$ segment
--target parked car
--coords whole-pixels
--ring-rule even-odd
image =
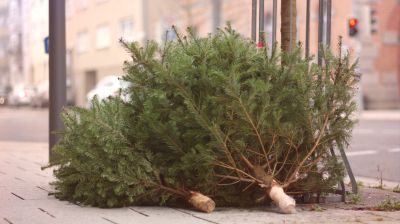
[[[9,92],[10,92],[10,87],[4,86],[0,86],[0,106],[6,105],[8,100],[7,100]]]
[[[121,92],[121,96],[123,100],[127,101],[128,97],[124,91],[121,91],[129,87],[129,83],[125,81],[121,80],[119,76],[111,75],[113,76],[107,76],[103,78],[99,81],[95,87],[95,88],[88,92],[86,97],[87,97],[88,106],[90,106],[90,103],[96,95],[99,100],[102,100],[108,98],[106,97],[113,96],[117,96],[120,94],[120,90]]]
[[[47,107],[49,104],[49,80],[45,80],[36,85],[34,94],[33,94],[31,102],[31,106],[34,107]],[[74,105],[74,90],[73,92],[71,81],[67,78],[66,85],[66,91],[67,91],[66,95],[67,101],[67,105]]]
[[[12,106],[21,106],[28,105],[31,103],[32,95],[33,97],[35,90],[33,89],[35,88],[29,85],[19,84],[17,85],[16,85],[8,95],[8,104]]]

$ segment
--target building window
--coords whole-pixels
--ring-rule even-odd
[[[125,19],[121,21],[121,38],[126,41],[130,41],[130,42],[134,40],[134,25],[133,20],[129,19]]]
[[[75,1],[76,5],[78,11],[82,11],[87,9],[89,4],[88,0],[78,0],[80,1]]]
[[[72,17],[74,14],[74,1],[72,0],[66,0],[65,2],[66,18],[68,18],[68,19]]]
[[[2,15],[5,15],[3,13],[5,12],[0,12],[0,27],[5,27],[6,23],[6,18]]]
[[[4,58],[6,55],[6,48],[5,44],[6,46],[5,42],[7,42],[3,39],[0,39],[0,58]]]
[[[111,44],[111,36],[110,29],[108,25],[102,25],[97,28],[96,35],[96,48],[99,49],[103,49],[109,47]]]
[[[383,43],[387,45],[396,45],[400,44],[400,33],[397,31],[385,31],[383,35]]]
[[[89,36],[87,31],[82,31],[84,32],[79,32],[77,38],[77,52],[79,53],[83,53],[88,51],[89,49]]]

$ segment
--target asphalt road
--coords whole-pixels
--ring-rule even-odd
[[[347,153],[349,159],[354,173],[357,176],[367,177],[377,179],[382,175],[382,178],[389,181],[400,182],[400,112],[396,112],[395,116],[387,116],[383,113],[376,116],[361,118],[355,128],[353,134],[353,138]],[[0,141],[15,141],[38,142],[48,142],[48,111],[43,109],[35,110],[27,108],[13,109],[0,107]]]
[[[0,141],[20,141],[43,142],[47,142],[49,138],[48,129],[49,131],[48,113],[48,109],[38,109],[22,108],[24,107],[13,109],[4,107],[0,107]]]
[[[356,176],[368,177],[378,179],[382,176],[383,179],[389,181],[400,182],[400,119],[390,119],[383,117],[379,119],[361,119],[354,130],[351,144],[347,152],[348,157],[353,170]]]

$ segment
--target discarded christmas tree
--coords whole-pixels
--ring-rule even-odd
[[[216,204],[209,198],[197,192],[167,186],[161,178],[159,170],[153,162],[153,156],[149,151],[142,147],[140,143],[134,141],[141,132],[132,132],[135,128],[128,120],[131,116],[130,108],[126,106],[120,98],[111,98],[102,102],[94,98],[91,109],[75,108],[70,109],[62,114],[65,127],[62,139],[54,149],[60,159],[49,165],[58,166],[54,173],[58,180],[53,183],[56,191],[54,195],[58,198],[67,200],[82,204],[103,207],[117,207],[135,204],[163,204],[168,197],[173,196],[183,199],[200,211],[211,212]]]
[[[99,103],[101,110],[96,109],[84,110],[74,119],[67,116],[65,122],[67,127],[60,143],[56,149],[64,160],[58,163],[60,167],[56,171],[58,196],[69,200],[84,201],[88,204],[109,206],[133,204],[173,204],[183,195],[166,190],[163,186],[182,192],[198,191],[211,196],[218,205],[252,205],[260,197],[270,198],[286,213],[295,212],[295,201],[284,192],[330,192],[343,176],[343,170],[340,163],[329,155],[329,149],[337,145],[346,146],[350,136],[353,123],[351,116],[355,109],[353,95],[358,76],[348,57],[334,56],[325,50],[325,64],[321,67],[302,57],[299,49],[289,54],[280,54],[264,48],[256,49],[254,43],[244,38],[228,27],[225,31],[218,31],[215,35],[204,38],[195,37],[189,29],[187,38],[177,33],[178,40],[167,42],[161,46],[151,40],[142,47],[137,43],[123,43],[133,59],[125,63],[126,74],[123,78],[132,84],[128,91],[130,101],[126,103],[120,102],[118,107],[124,112],[115,117],[115,99]],[[84,114],[91,113],[97,110],[105,114],[102,119],[85,118]],[[94,189],[109,192],[120,192],[117,198],[114,193],[96,195]],[[107,180],[108,173],[117,174],[118,181]],[[105,129],[99,121],[106,121],[110,129]],[[144,177],[152,185],[140,185]],[[75,128],[68,128],[71,119]],[[85,165],[89,158],[93,166]],[[97,153],[90,153],[94,146]]]
[[[136,94],[140,94],[144,89],[160,97],[163,103],[157,106],[163,119],[153,119],[156,129],[163,130],[158,134],[174,150],[179,152],[183,137],[189,131],[195,130],[196,135],[190,135],[192,139],[184,148],[212,149],[215,175],[225,180],[234,180],[232,184],[244,182],[264,188],[274,201],[276,201],[284,212],[293,211],[294,201],[284,194],[281,187],[304,191],[326,191],[334,186],[344,173],[339,163],[329,155],[329,148],[335,144],[345,145],[350,135],[353,122],[349,117],[356,108],[353,101],[354,87],[358,78],[353,65],[349,65],[349,58],[335,57],[326,51],[324,67],[320,68],[301,57],[299,51],[289,55],[282,55],[288,63],[281,66],[278,55],[269,56],[266,50],[256,50],[252,43],[242,38],[229,27],[226,32],[220,32],[211,38],[182,37],[178,34],[178,42],[167,43],[159,60],[152,50],[150,42],[141,54],[137,45],[127,46],[135,56],[127,80],[138,85]],[[216,194],[223,194],[221,188]],[[173,123],[170,127],[165,124]]]

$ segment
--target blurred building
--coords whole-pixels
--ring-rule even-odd
[[[363,94],[365,107],[371,109],[383,109],[400,108],[400,1],[396,0],[377,0],[373,1],[367,0],[353,0],[358,6],[355,10],[354,14],[360,20],[360,32],[356,38],[359,45],[360,67],[363,74],[362,81]]]
[[[104,0],[66,0],[66,22],[67,32],[66,36],[67,44],[67,71],[71,76],[76,92],[76,103],[79,105],[85,105],[86,101],[86,95],[96,84],[102,77],[110,75],[122,75],[122,63],[129,58],[128,55],[119,42],[121,36],[124,40],[131,41],[143,41],[144,36],[143,19],[143,0],[122,0],[118,1]]]
[[[176,25],[182,33],[190,25],[198,35],[203,36],[215,31],[216,27],[223,26],[228,22],[239,32],[249,38],[251,30],[251,1],[245,0],[237,0],[233,1],[223,0],[125,0],[118,1],[101,0],[66,0],[67,32],[68,66],[73,78],[76,89],[77,103],[83,106],[86,102],[86,93],[92,89],[100,78],[109,75],[122,75],[122,62],[130,57],[117,41],[121,37],[129,41],[138,41],[142,43],[149,38],[161,42],[166,38],[171,39],[177,38],[171,30],[171,25]],[[344,46],[349,49],[353,48],[354,42],[347,36],[347,19],[352,16],[352,8],[339,3],[345,3],[345,0],[334,1],[333,10],[332,42],[334,45],[340,35],[344,37]],[[317,46],[318,1],[313,1],[311,16],[311,54],[317,54]],[[301,41],[305,39],[305,1],[298,1],[298,18],[297,27],[299,31],[297,39]],[[272,24],[272,1],[265,1],[265,28],[267,39],[271,46]],[[277,40],[279,41],[280,20],[278,22]]]
[[[102,77],[110,75],[123,75],[123,60],[129,60],[129,55],[121,46],[119,39],[143,43],[150,39],[162,42],[166,38],[175,40],[176,36],[171,29],[171,25],[176,25],[183,34],[186,27],[191,26],[198,35],[203,36],[215,31],[217,27],[223,26],[229,21],[233,28],[248,38],[251,34],[251,0],[245,0],[90,0],[66,0],[67,54],[67,75],[76,92],[76,101],[78,105],[86,105],[86,95]],[[360,58],[359,68],[363,75],[360,88],[365,108],[374,109],[400,108],[400,4],[398,0],[334,0],[332,11],[332,48],[336,48],[338,36],[343,36],[343,48],[352,52],[355,58]],[[48,79],[48,55],[44,50],[44,40],[48,35],[48,0],[0,0],[0,85],[23,83],[38,84]],[[318,1],[311,1],[311,55],[317,55]],[[297,0],[297,40],[305,43],[306,1]],[[264,27],[268,44],[272,46],[272,0],[265,0]],[[353,37],[349,37],[348,20],[354,16],[359,22],[359,33]],[[280,41],[280,5],[278,0],[277,40]]]
[[[23,82],[25,81],[22,72],[23,65],[22,64],[22,37],[21,18],[22,14],[21,9],[21,0],[1,0],[0,3],[0,69],[0,82],[5,85],[12,85]]]
[[[67,34],[67,72],[75,87],[78,105],[84,105],[87,92],[93,88],[99,79],[106,75],[122,75],[122,64],[129,56],[120,45],[118,41],[121,37],[126,40],[143,42],[148,39],[153,39],[161,42],[166,36],[166,31],[171,30],[171,25],[176,25],[182,33],[187,26],[192,26],[197,34],[204,36],[229,21],[236,30],[246,36],[250,36],[251,4],[246,0],[229,1],[225,0],[124,0],[118,1],[102,0],[66,0]],[[345,0],[333,1],[332,22],[332,46],[336,46],[337,36],[344,36],[344,48],[352,51],[355,56],[361,59],[360,67],[363,74],[362,87],[366,108],[398,108],[400,93],[398,61],[400,57],[398,39],[399,22],[398,1],[393,0],[383,1],[354,0],[352,4]],[[0,29],[0,82],[11,83],[25,82],[36,84],[48,79],[48,56],[44,51],[44,39],[48,34],[48,1],[40,0],[0,0],[0,21],[3,25]],[[311,13],[311,53],[315,55],[317,51],[318,3],[312,0]],[[305,42],[305,1],[298,1],[297,41]],[[272,1],[265,1],[264,21],[267,40],[271,47],[272,23]],[[347,20],[354,16],[360,20],[360,32],[356,38],[350,38],[348,34]],[[168,32],[167,38],[172,39],[177,38],[172,32]],[[279,15],[276,30],[280,30]],[[371,24],[373,19],[379,22]],[[276,39],[280,40],[280,31]],[[388,57],[379,57],[379,55],[388,55]],[[278,4],[278,14],[280,9]]]
[[[22,70],[23,69],[22,50],[22,24],[21,19],[22,15],[21,6],[21,0],[9,0],[8,17],[7,23],[9,35],[8,48],[7,55],[9,62],[9,69],[10,81],[12,85],[25,82]]]
[[[8,1],[6,0],[0,0],[0,85],[4,86],[9,84],[10,80],[9,79],[8,58],[7,54],[8,48],[8,44],[9,34],[7,25],[8,11]]]
[[[332,4],[332,23],[331,44],[332,48],[336,53],[339,36],[343,37],[342,51],[350,51],[354,59],[360,58],[359,67],[362,77],[358,94],[360,108],[369,109],[400,109],[400,2],[396,0],[334,0]],[[251,11],[251,1],[241,0],[230,1],[226,0],[211,1],[188,0],[176,1],[181,10],[175,10],[174,16],[180,15],[180,25],[184,27],[190,25],[201,35],[205,35],[215,29],[214,24],[217,13],[220,18],[218,23],[222,25],[229,21],[237,31],[248,37],[250,36]],[[311,55],[317,55],[318,41],[318,1],[311,1],[310,36],[310,49]],[[306,1],[297,1],[297,41],[305,43],[306,11]],[[264,14],[264,28],[269,46],[272,46],[272,0],[266,0]],[[351,18],[355,18],[359,21],[358,34],[353,37],[350,36],[348,22]],[[280,41],[280,4],[278,0],[277,40]],[[215,4],[219,4],[220,11],[215,14]],[[323,37],[326,39],[326,32]]]
[[[182,17],[186,16],[188,11],[200,8],[206,10],[204,1],[185,1],[185,5],[181,5],[179,1],[165,0],[167,1],[157,0],[148,1],[144,0],[122,0],[118,1],[104,0],[66,0],[67,46],[67,70],[73,79],[76,92],[76,103],[79,105],[85,105],[86,101],[86,94],[95,87],[96,83],[103,77],[111,75],[122,75],[123,71],[122,67],[124,60],[129,59],[129,54],[124,50],[119,42],[120,38],[127,41],[138,41],[142,43],[146,40],[151,39],[161,41],[165,36],[166,31],[170,29],[172,24],[182,27],[188,26],[184,23]],[[205,14],[201,19],[205,21],[209,20],[209,14]],[[170,39],[175,37],[172,32],[169,32]]]
[[[198,35],[203,36],[213,32],[219,27],[224,26],[228,21],[232,24],[236,31],[246,36],[250,36],[251,28],[251,3],[247,0],[235,0],[233,1],[225,0],[152,0],[150,1],[146,1],[148,6],[146,7],[148,16],[149,23],[146,30],[149,38],[161,41],[165,38],[165,32],[171,29],[172,24],[173,25],[177,26],[179,31],[184,33],[186,28],[190,26]]]
[[[42,0],[0,0],[0,84],[14,86],[20,84],[36,84],[41,81],[48,78],[48,55],[45,54],[43,41],[44,37],[48,36],[48,1]]]
[[[48,37],[49,25],[48,1],[44,0],[22,0],[22,12],[23,50],[23,73],[25,78],[30,84],[37,85],[40,83],[45,82],[49,79],[49,60],[48,55],[45,51],[44,39]]]

